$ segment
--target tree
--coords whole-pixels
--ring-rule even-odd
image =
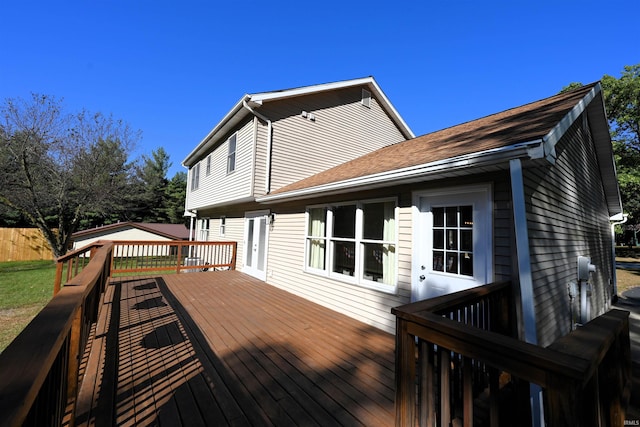
[[[137,169],[137,185],[139,189],[139,198],[137,204],[140,220],[144,222],[167,222],[168,218],[166,206],[166,195],[169,182],[166,177],[171,164],[169,157],[164,148],[161,147],[151,152],[151,156],[142,155],[142,163]]]
[[[629,215],[627,228],[634,240],[637,233],[640,229],[640,169],[637,165],[640,165],[640,64],[630,66],[625,66],[619,79],[608,75],[603,76],[602,81],[605,103],[607,110],[616,160],[619,186],[624,209]]]
[[[184,215],[186,194],[187,176],[186,172],[178,171],[168,183],[166,194],[166,214],[170,222],[175,224],[184,223],[186,225],[186,220]]]
[[[122,201],[131,177],[133,164],[127,162],[127,154],[139,138],[139,132],[132,131],[128,124],[109,116],[82,111],[76,114],[65,114],[60,100],[46,95],[32,94],[30,99],[7,99],[0,108],[0,203],[22,216],[32,225],[40,229],[57,257],[66,253],[72,233],[77,230],[81,220],[91,213],[101,216],[116,214],[123,209]]]
[[[619,79],[605,74],[601,80],[605,105],[607,112],[616,164],[620,192],[624,210],[629,216],[626,228],[633,240],[640,230],[640,169],[637,165],[640,165],[640,64],[630,66],[625,66]],[[563,88],[560,92],[565,92],[582,86],[580,82],[573,82]]]

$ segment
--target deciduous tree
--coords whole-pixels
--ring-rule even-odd
[[[33,94],[30,99],[7,99],[0,108],[0,202],[25,218],[33,225],[40,229],[49,243],[56,258],[67,252],[71,234],[77,230],[80,220],[89,213],[105,216],[115,213],[123,209],[122,200],[132,173],[132,164],[128,162],[128,154],[141,135],[124,122],[99,113],[94,114],[84,111],[74,114],[64,113],[61,100],[50,96]]]

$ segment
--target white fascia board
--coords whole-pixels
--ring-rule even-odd
[[[374,81],[372,77],[371,77],[321,84],[277,91],[258,93],[249,95],[253,101],[257,102],[284,99],[297,96],[333,90],[360,85],[367,85]]]
[[[251,98],[249,95],[244,95],[223,118],[201,141],[185,158],[182,162],[182,165],[187,168],[197,161],[212,144],[215,143],[216,135],[222,131],[226,131],[230,125],[235,125],[240,119],[248,114],[248,111],[243,106],[243,102]]]
[[[543,137],[544,143],[544,154],[551,163],[555,163],[556,155],[555,146],[570,127],[575,121],[586,109],[589,104],[601,90],[601,86],[599,82],[554,126],[548,134]]]
[[[390,181],[395,185],[413,181],[421,177],[426,177],[461,169],[470,169],[507,161],[514,158],[529,158],[529,153],[532,147],[541,145],[542,140],[528,142],[472,154],[409,167],[317,186],[292,191],[284,193],[264,196],[256,198],[256,202],[260,203],[281,202],[292,200],[309,198],[329,194],[333,194],[348,190],[365,187],[369,189],[386,186]]]

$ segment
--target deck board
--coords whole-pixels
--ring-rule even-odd
[[[320,426],[333,425],[356,426],[386,426],[394,424],[394,336],[236,271],[221,271],[158,276],[112,279],[107,294],[114,300],[104,299],[103,325],[108,324],[108,329],[94,339],[84,378],[93,384],[82,383],[76,414],[78,425],[115,425],[224,426]]]

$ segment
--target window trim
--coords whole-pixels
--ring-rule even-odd
[[[226,228],[226,216],[221,216],[219,219],[220,223],[219,224],[219,235],[220,237],[224,237],[225,236]]]
[[[206,176],[209,176],[211,173],[211,162],[212,164],[211,154],[207,156],[206,163]]]
[[[227,175],[231,174],[231,173],[235,172],[237,164],[237,158],[236,160],[237,152],[237,137],[238,133],[236,132],[227,139],[228,148],[227,151]],[[233,139],[233,152],[231,149],[232,145],[230,144]]]
[[[336,203],[312,205],[306,206],[305,213],[305,232],[303,270],[308,273],[350,284],[387,293],[397,293],[399,279],[398,275],[399,255],[399,209],[397,197],[384,197],[379,198],[340,202]],[[365,243],[387,244],[395,246],[395,258],[393,262],[394,276],[394,284],[388,284],[364,278],[364,247]],[[389,241],[363,238],[364,215],[363,206],[367,204],[380,203],[391,202],[395,205],[393,210],[394,218],[394,241]],[[311,236],[309,228],[310,213],[311,209],[325,209],[325,236],[320,238],[325,241],[324,268],[320,269],[309,266],[310,244],[311,238],[318,238],[318,236]],[[333,246],[335,241],[353,241],[355,245],[354,275],[350,276],[333,271]],[[355,228],[355,238],[333,238],[334,207],[355,205],[356,209]]]
[[[191,174],[191,191],[195,191],[198,190],[199,186],[200,176],[200,162],[197,163],[197,164],[193,166],[190,170]]]

